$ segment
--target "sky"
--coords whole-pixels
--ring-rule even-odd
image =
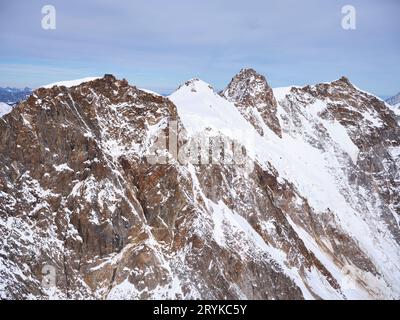
[[[218,90],[224,88],[235,74],[243,67],[251,67],[265,76],[272,87],[313,84],[335,80],[345,74],[356,86],[382,97],[390,96],[400,91],[400,0],[332,0],[328,1],[312,0],[279,0],[275,1],[255,0],[240,1],[234,0],[125,0],[70,1],[48,0],[44,1],[0,0],[0,86],[25,87],[35,88],[49,83],[111,73],[120,78],[125,78],[132,84],[162,93],[170,93],[186,80],[197,77],[209,83]],[[42,29],[42,9],[43,5],[53,5],[56,10],[56,29],[48,30]],[[342,28],[343,5],[352,5],[356,11],[356,29],[346,30]]]

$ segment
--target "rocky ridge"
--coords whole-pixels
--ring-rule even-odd
[[[0,119],[0,297],[11,299],[46,298],[97,299],[185,299],[192,298],[215,299],[396,299],[400,298],[399,176],[399,127],[396,116],[381,100],[357,89],[345,78],[329,83],[312,86],[271,89],[264,77],[249,69],[243,69],[219,96],[211,86],[197,79],[188,81],[167,98],[146,92],[110,75],[71,87],[57,86],[36,89],[30,97]],[[226,161],[227,150],[210,154],[219,141],[240,146],[250,167]],[[210,146],[193,155],[191,161],[184,161],[168,147],[173,143],[180,149],[187,145],[203,146],[204,140],[211,141]]]

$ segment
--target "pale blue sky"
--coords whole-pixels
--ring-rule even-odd
[[[381,96],[388,96],[400,92],[400,0],[339,1],[295,0],[260,1],[213,0],[191,1],[187,0],[81,1],[61,1],[57,0],[35,1],[12,0],[0,2],[0,86],[35,87],[51,82],[112,73],[121,78],[125,77],[130,83],[163,93],[172,92],[181,82],[197,76],[220,90],[228,83],[233,75],[243,67],[252,67],[266,76],[272,86],[302,85],[330,81],[346,74],[357,86]],[[42,30],[41,25],[41,7],[47,4],[54,5],[57,11],[56,30]],[[356,8],[357,30],[344,30],[341,26],[341,7],[349,3]]]

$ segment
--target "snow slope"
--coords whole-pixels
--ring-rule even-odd
[[[400,296],[400,270],[397,265],[400,260],[400,254],[398,247],[390,236],[386,226],[378,221],[372,222],[347,199],[357,196],[343,180],[342,166],[347,162],[349,166],[357,162],[358,149],[350,138],[346,129],[339,122],[323,119],[318,115],[327,108],[327,101],[317,100],[306,108],[300,110],[299,125],[287,120],[293,116],[279,104],[278,112],[284,134],[281,139],[265,125],[263,129],[266,134],[262,137],[256,131],[241,115],[233,103],[226,100],[213,91],[210,85],[200,80],[195,79],[187,82],[168,97],[176,105],[184,126],[191,135],[209,129],[222,133],[243,144],[255,160],[267,168],[268,162],[279,172],[279,176],[293,183],[299,192],[317,212],[332,211],[341,229],[353,237],[364,251],[380,269],[388,283],[394,284],[390,290],[382,279],[374,279],[375,290],[379,292],[390,292],[388,296]],[[314,146],[308,138],[320,139],[318,128],[323,127],[328,135],[325,150]],[[350,297],[364,298],[370,295],[365,289],[358,287],[348,293]],[[284,100],[292,87],[274,89],[278,102]],[[311,280],[318,289],[326,288],[317,275],[308,274]],[[318,256],[324,255],[321,250],[310,245],[310,249]],[[298,233],[305,243],[310,243],[308,234]],[[337,298],[336,292],[331,295],[326,292],[322,295],[326,298]],[[369,275],[357,269],[356,273],[367,279]],[[354,266],[348,265],[348,270]],[[339,276],[338,282],[343,281]],[[384,265],[380,261],[387,261]],[[216,220],[221,221],[221,217]]]
[[[299,87],[297,86],[289,86],[287,87],[281,87],[273,88],[273,92],[275,97],[277,101],[279,101],[283,100],[286,96],[288,94],[289,94],[291,89],[294,88]]]
[[[388,106],[396,115],[400,117],[400,103],[399,103],[395,105],[388,105]]]
[[[222,133],[236,140],[241,141],[247,137],[252,137],[256,131],[243,117],[238,110],[234,107],[232,103],[223,98],[213,91],[212,87],[203,80],[193,79],[188,81],[168,97],[177,106],[179,115],[182,120],[186,130],[192,136],[207,129],[213,129],[214,131]]]
[[[3,102],[0,102],[0,117],[1,117],[6,114],[10,112],[12,109],[13,108],[9,105]]]

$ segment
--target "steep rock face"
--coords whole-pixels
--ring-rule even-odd
[[[99,297],[105,294],[118,274],[113,267],[109,269],[94,287],[90,266],[98,264],[102,257],[119,253],[122,249],[129,250],[131,255],[129,263],[140,262],[145,254],[148,259],[155,259],[153,250],[144,244],[150,236],[144,221],[143,210],[133,192],[134,188],[118,170],[118,159],[121,153],[128,154],[137,146],[145,147],[147,128],[168,116],[176,117],[172,104],[164,99],[150,95],[129,86],[126,81],[118,81],[111,76],[70,89],[65,87],[41,88],[2,119],[0,133],[2,166],[0,184],[1,191],[2,243],[2,296],[16,298],[34,296],[39,297],[44,295],[43,287],[40,282],[43,265],[54,267],[57,275],[57,289],[54,296],[75,298],[91,296],[97,285],[101,286]],[[135,242],[142,243],[141,247],[126,246]]]
[[[335,178],[337,187],[347,203],[347,208],[331,200],[337,197],[332,195],[323,203],[329,206],[329,211],[337,211],[339,219],[346,221],[347,226],[342,223],[342,228],[347,229],[365,254],[364,258],[351,254],[346,258],[360,269],[373,274],[384,274],[392,285],[398,286],[398,270],[397,266],[399,238],[399,182],[398,178],[399,166],[399,127],[394,113],[379,99],[354,87],[345,77],[333,82],[300,88],[296,87],[276,90],[280,106],[279,112],[285,132],[293,137],[301,137],[315,148],[322,150],[331,149],[327,164],[328,169]],[[353,245],[347,245],[339,250],[333,250],[339,260],[344,251],[350,253]],[[359,233],[360,219],[367,222],[369,226],[364,229],[365,234]],[[356,219],[351,218],[343,213],[353,211]],[[382,260],[391,261],[390,265],[380,264]],[[366,263],[365,256],[369,256],[370,263]],[[331,160],[333,154],[339,162]],[[328,235],[330,243],[334,237]],[[376,243],[380,243],[379,248],[375,247]]]
[[[39,89],[0,120],[0,294],[2,298],[112,298],[135,299],[162,298],[256,299],[383,298],[400,298],[398,184],[398,126],[392,112],[379,100],[356,89],[347,79],[308,87],[271,90],[254,71],[243,71],[233,79],[249,78],[253,81],[231,83],[228,100],[215,93],[210,85],[196,78],[187,82],[168,98],[145,92],[109,75],[71,87],[59,86]],[[266,120],[252,121],[240,106],[264,112]],[[49,268],[55,274],[55,283],[47,285]],[[276,106],[272,114],[268,107],[267,98]]]
[[[2,298],[45,298],[49,296],[59,298],[213,298],[274,298],[302,298],[301,292],[279,266],[271,265],[269,256],[252,259],[250,243],[246,256],[219,245],[214,238],[209,209],[203,209],[193,191],[195,177],[187,167],[173,162],[165,165],[149,164],[145,156],[160,132],[168,129],[168,121],[178,121],[178,127],[185,137],[174,106],[168,99],[146,93],[112,77],[108,76],[70,88],[56,86],[49,89],[41,88],[4,118],[1,124],[1,195],[1,258]],[[55,268],[56,284],[48,289],[43,281],[47,266]],[[255,292],[250,278],[270,289]],[[239,242],[242,247],[247,244]]]
[[[348,109],[359,105],[360,109],[368,109],[371,114],[363,113],[365,120],[360,135],[366,135],[371,144],[375,141],[367,134],[373,130],[374,122],[386,121],[388,125],[387,131],[396,130],[394,116],[381,101],[356,89],[345,79],[335,82],[311,87],[275,90],[280,101],[277,111],[282,128],[282,137],[278,137],[273,131],[266,129],[263,136],[251,131],[253,126],[248,122],[240,122],[236,111],[230,103],[219,98],[205,83],[195,82],[195,89],[181,88],[170,97],[177,106],[184,126],[192,129],[192,134],[217,128],[245,146],[250,154],[265,172],[269,172],[268,190],[275,190],[274,207],[279,209],[306,246],[329,271],[340,287],[335,296],[335,282],[331,282],[331,289],[320,290],[324,285],[319,284],[315,272],[324,273],[314,266],[309,269],[305,276],[301,276],[301,265],[296,268],[299,277],[305,278],[304,284],[313,297],[357,297],[393,296],[399,287],[399,271],[396,265],[400,258],[395,236],[398,229],[397,215],[393,215],[393,208],[399,204],[395,198],[383,199],[386,204],[385,208],[380,208],[380,202],[367,199],[371,190],[352,185],[354,176],[365,168],[357,168],[358,149],[351,139],[346,127],[333,119],[327,121],[319,114],[328,107],[331,98],[340,101],[343,108]],[[311,99],[306,92],[317,87],[329,92],[319,93]],[[199,108],[199,100],[207,112],[201,115],[201,123],[195,113]],[[389,164],[393,171],[393,158],[386,153],[382,161]],[[292,254],[297,257],[306,255],[293,249]],[[261,212],[272,212],[265,209],[265,203],[259,207]],[[256,203],[247,198],[244,204]],[[243,202],[235,197],[235,205]],[[382,259],[391,263],[381,265]],[[380,243],[380,249],[376,249],[375,243]],[[253,185],[251,199],[256,189]],[[272,239],[280,239],[275,233]],[[266,223],[263,216],[260,224]],[[285,260],[290,262],[289,253]],[[387,176],[380,181],[385,183]],[[259,228],[252,226],[262,234]],[[269,228],[267,234],[273,233]],[[383,219],[383,214],[389,218]],[[277,183],[271,177],[275,177]]]
[[[241,113],[255,128],[260,135],[264,135],[264,127],[267,126],[279,136],[281,136],[281,130],[278,118],[276,117],[277,104],[271,88],[269,86],[264,76],[259,74],[254,69],[242,69],[231,81],[227,87],[221,94],[228,100],[235,103]]]
[[[399,243],[400,239],[399,227],[400,203],[399,193],[400,187],[398,179],[400,142],[399,135],[400,129],[396,120],[396,115],[379,99],[354,87],[346,77],[328,84],[322,84],[300,88],[292,88],[283,105],[289,108],[302,106],[311,109],[327,123],[328,134],[332,135],[352,159],[352,163],[347,166],[349,183],[352,189],[362,191],[368,195],[368,203],[373,203],[376,207],[373,213],[386,222],[395,240]],[[343,140],[334,129],[339,125],[346,129],[350,141]],[[364,203],[367,199],[358,193],[354,201]],[[322,140],[314,141],[309,141],[316,145]],[[353,143],[353,148],[348,147]],[[349,170],[355,165],[354,170]]]

